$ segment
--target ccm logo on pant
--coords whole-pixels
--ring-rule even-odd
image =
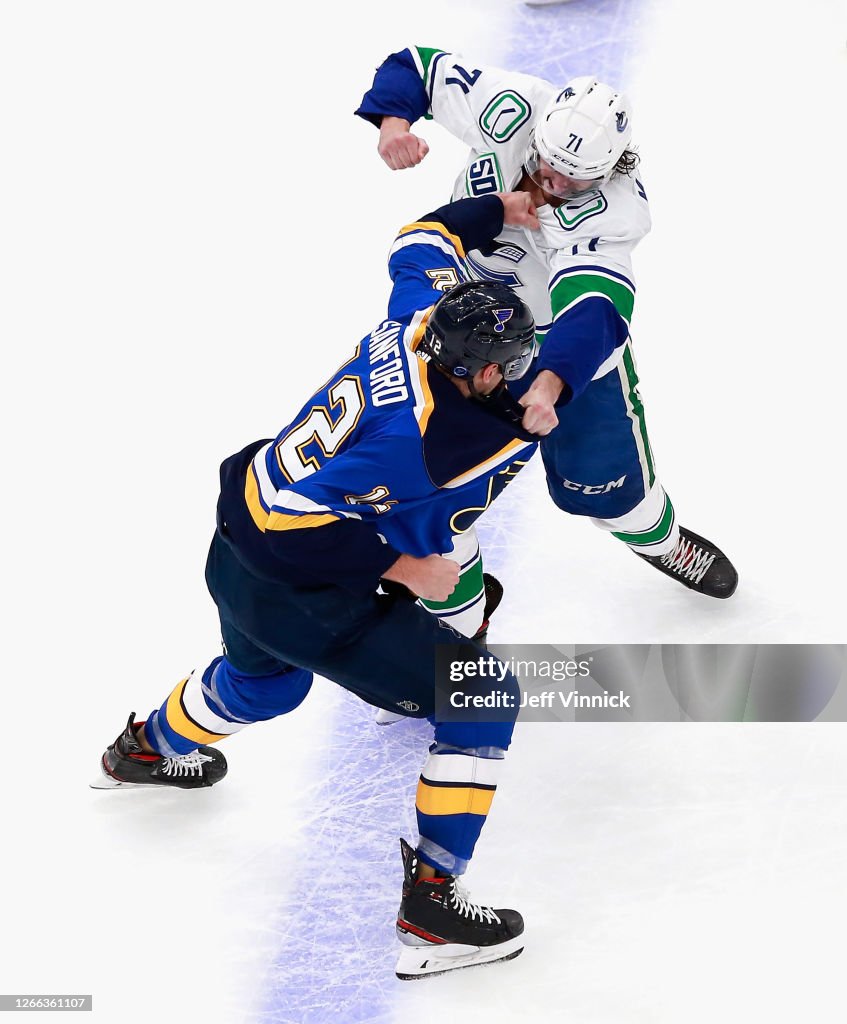
[[[573,491],[577,491],[589,495],[595,495],[607,493],[614,489],[622,487],[626,478],[626,474],[615,481],[611,481],[604,485],[588,485],[571,481],[563,478],[562,483],[565,488]]]

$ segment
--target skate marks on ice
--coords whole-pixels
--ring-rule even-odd
[[[563,83],[577,75],[592,74],[622,88],[626,87],[625,75],[638,38],[639,20],[645,0],[572,0],[568,4],[537,8],[521,5],[516,13],[520,18],[520,31],[515,32],[506,65],[547,79],[555,84]]]
[[[291,869],[299,875],[278,910],[276,952],[263,980],[260,1007],[249,1019],[249,1024],[389,1024],[396,1018],[398,993],[408,985],[394,976],[399,949],[394,924],[401,897],[402,876],[399,837],[416,842],[415,794],[420,773],[434,731],[427,721],[404,719],[387,727],[375,724],[376,710],[340,688],[334,687],[334,715],[326,720],[324,747],[314,756],[314,778],[302,804],[309,809],[309,820],[302,824],[301,861]],[[502,518],[490,514],[480,535],[486,551],[486,565],[495,575],[514,552],[512,542],[520,510],[510,502]],[[443,985],[446,979],[426,979],[429,984]],[[536,485],[544,487],[543,475]]]
[[[261,1009],[250,1018],[250,1024],[319,1024],[342,1021],[348,1024],[386,1024],[392,1019],[393,991],[404,984],[395,978],[394,969],[399,947],[395,935],[395,922],[401,894],[402,872],[398,837],[417,840],[414,804],[417,782],[433,730],[427,721],[407,719],[385,728],[375,724],[375,709],[339,688],[335,712],[313,785],[303,804],[310,809],[300,861],[291,868],[298,876],[279,911],[277,952],[264,981]]]
[[[339,689],[336,716],[323,756],[323,764],[305,803],[310,809],[300,867],[286,904],[279,909],[278,953],[266,976],[262,1005],[249,1024],[321,1024],[340,1021],[350,1024],[388,1024],[394,1016],[397,991],[405,985],[394,976],[397,947],[394,928],[402,878],[398,837],[416,838],[414,799],[419,773],[432,732],[429,723],[408,719],[384,729],[374,724],[374,709]],[[536,9],[517,4],[513,17],[512,49],[504,63],[558,82],[585,72],[617,79],[626,63],[636,35],[638,9],[645,0],[575,0],[567,5]],[[480,535],[487,566],[495,574],[513,559],[519,510],[510,502],[501,520],[496,506],[483,520]],[[543,478],[535,481],[539,500],[547,500]]]

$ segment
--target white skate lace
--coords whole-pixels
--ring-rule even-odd
[[[197,751],[188,754],[163,758],[161,769],[164,774],[175,776],[189,776],[202,774],[203,764],[215,760],[210,756]]]
[[[716,558],[716,554],[700,547],[692,541],[680,536],[676,546],[672,551],[661,558],[661,563],[676,574],[694,582],[699,583]]]
[[[472,903],[467,892],[454,878],[452,885],[451,905],[457,912],[473,921],[479,916],[480,921],[484,923],[501,923],[497,914],[489,907],[485,907]]]

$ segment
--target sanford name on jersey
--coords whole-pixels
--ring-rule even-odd
[[[371,399],[375,406],[387,405],[405,401],[409,398],[409,387],[404,362],[401,356],[401,333],[404,327],[397,321],[386,321],[371,335],[368,347],[369,362],[373,367],[369,376]]]

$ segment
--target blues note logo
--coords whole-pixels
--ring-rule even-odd
[[[493,312],[497,320],[497,322],[494,328],[496,333],[502,333],[505,329],[505,324],[511,319],[514,314],[514,309],[495,309]]]

